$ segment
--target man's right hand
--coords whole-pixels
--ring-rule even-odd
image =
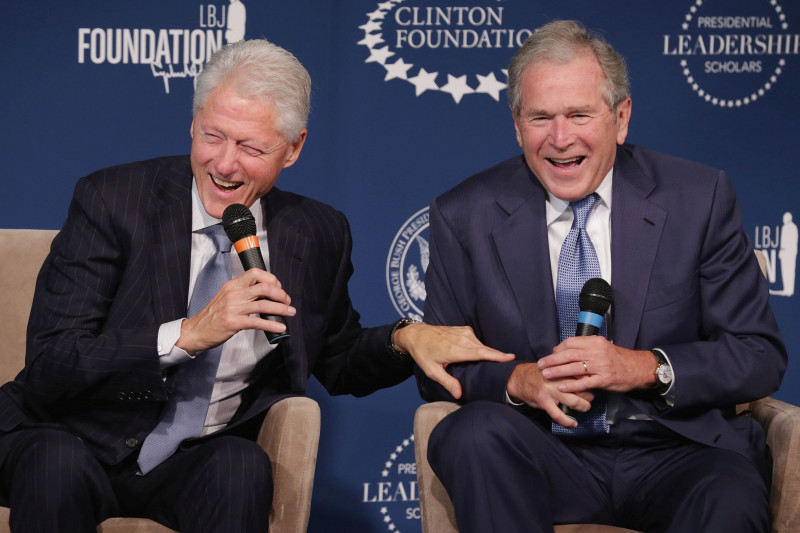
[[[250,269],[243,274],[226,282],[205,308],[197,314],[183,321],[181,327],[181,336],[175,344],[192,356],[199,352],[222,344],[239,331],[247,329],[255,329],[280,333],[286,330],[286,326],[278,322],[262,319],[259,314],[287,316],[294,316],[297,310],[290,305],[291,300],[288,294],[282,289],[279,280],[271,273],[258,269]]]
[[[513,370],[507,385],[507,392],[511,400],[517,402],[523,402],[531,407],[544,410],[554,421],[565,427],[577,427],[577,422],[562,411],[559,404],[584,413],[589,410],[594,396],[591,392],[571,393],[566,393],[559,391],[558,386],[565,380],[548,380],[543,377],[541,371],[536,363],[520,363]]]

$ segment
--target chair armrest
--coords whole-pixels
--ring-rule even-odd
[[[308,525],[320,432],[320,408],[316,401],[306,397],[289,397],[274,404],[268,411],[258,436],[258,443],[268,454],[271,460],[273,479],[275,487],[269,529],[270,533],[305,533]]]
[[[795,406],[770,397],[751,403],[752,416],[761,423],[765,430],[767,443],[773,456],[773,472],[770,501],[773,525],[771,530],[776,533],[787,533],[800,531],[800,407]]]
[[[414,439],[418,486],[420,498],[422,532],[427,533],[458,533],[452,504],[446,490],[439,479],[435,475],[427,460],[428,442],[431,431],[444,417],[460,407],[454,403],[441,401],[421,405],[416,411],[414,421]]]

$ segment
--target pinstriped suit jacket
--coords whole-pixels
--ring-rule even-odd
[[[16,379],[0,388],[0,435],[24,424],[55,423],[66,427],[81,437],[104,463],[115,464],[131,453],[155,426],[167,393],[157,355],[157,334],[160,324],[185,316],[188,297],[191,228],[191,169],[187,155],[161,158],[104,169],[78,181],[66,221],[39,274],[29,325],[25,368]],[[411,375],[411,366],[394,360],[384,349],[389,327],[363,329],[348,296],[347,283],[352,272],[350,230],[345,216],[325,204],[273,188],[261,201],[266,208],[270,269],[281,281],[298,313],[287,321],[292,338],[260,363],[256,375],[262,376],[244,392],[243,403],[228,428],[250,421],[282,397],[304,394],[312,371],[331,393],[363,395],[400,382]],[[0,461],[4,457],[0,438]]]

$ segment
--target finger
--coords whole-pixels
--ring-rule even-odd
[[[564,427],[573,428],[578,426],[577,421],[573,418],[569,416],[559,408],[557,404],[546,405],[545,410],[552,419],[555,422],[559,424]]]
[[[441,363],[452,363],[465,362],[479,360],[498,362],[507,362],[515,359],[515,355],[510,353],[504,353],[494,349],[481,345],[480,347],[454,351],[453,353],[445,357],[440,357]]]
[[[567,379],[558,385],[558,389],[560,392],[573,394],[584,393],[588,393],[593,390],[602,388],[599,378],[592,376],[590,377],[586,377],[575,379]]]
[[[462,392],[460,383],[457,379],[446,372],[442,366],[434,365],[429,368],[423,368],[423,370],[428,377],[443,386],[455,399],[460,399]]]
[[[590,375],[588,363],[585,361],[574,361],[556,366],[542,369],[542,374],[545,379],[554,380],[552,379],[579,378],[585,376]]]

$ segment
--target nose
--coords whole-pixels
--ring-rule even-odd
[[[224,142],[220,148],[220,150],[215,162],[215,169],[220,175],[225,176],[232,174],[238,167],[238,148],[234,142]]]
[[[569,147],[572,143],[574,139],[574,133],[572,129],[572,126],[567,118],[562,115],[557,115],[552,121],[550,135],[549,135],[551,144],[556,148],[560,150],[563,150]]]

